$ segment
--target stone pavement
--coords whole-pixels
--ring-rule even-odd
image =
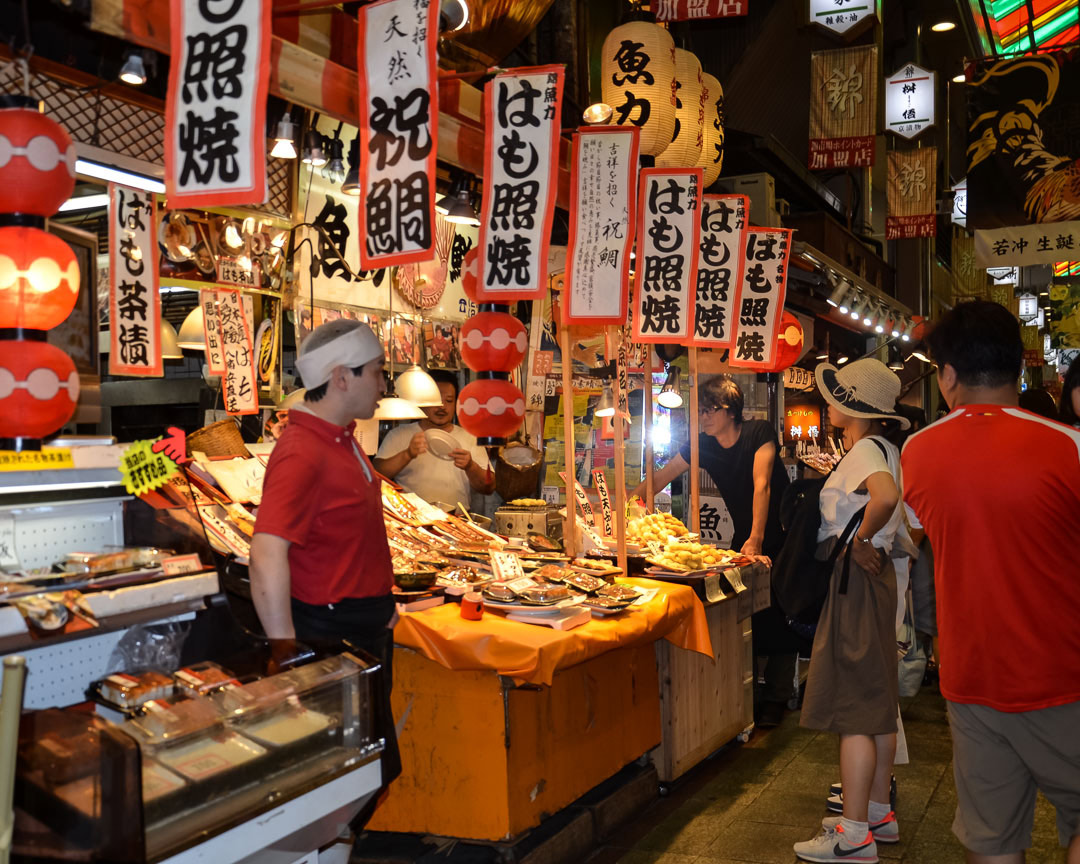
[[[778,729],[756,732],[749,743],[728,748],[680,779],[672,789],[588,859],[588,864],[712,864],[792,864],[797,861],[792,851],[792,843],[810,838],[820,826],[828,785],[839,780],[837,736],[805,730],[798,726],[798,712],[792,712]],[[912,762],[896,768],[898,783],[897,815],[902,841],[895,846],[879,846],[879,855],[885,864],[945,864],[963,861],[962,849],[950,831],[956,800],[951,761],[951,745],[944,701],[936,691],[926,687],[914,700],[905,700],[902,713]],[[1062,864],[1065,850],[1058,848],[1054,810],[1040,794],[1028,864]]]

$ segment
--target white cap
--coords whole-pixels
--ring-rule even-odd
[[[338,366],[357,368],[386,355],[378,338],[366,324],[357,322],[357,326],[337,337],[309,351],[303,352],[296,362],[297,369],[307,390],[318,387],[330,380],[332,370]],[[305,345],[310,344],[312,338],[318,331],[318,327],[306,340]]]

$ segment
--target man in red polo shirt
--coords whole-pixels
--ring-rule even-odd
[[[908,439],[902,457],[904,496],[927,532],[934,554],[939,629],[940,687],[948,702],[958,802],[953,831],[967,850],[967,861],[1020,864],[1030,842],[1037,788],[1055,805],[1060,843],[1069,848],[1068,864],[1080,864],[1080,559],[1075,552],[1080,532],[1080,432],[1017,407],[1022,348],[1018,321],[1003,307],[983,300],[960,304],[943,317],[928,338],[937,367],[939,388],[952,413]]]
[[[392,678],[392,628],[397,618],[392,589],[393,575],[381,504],[381,481],[352,435],[356,419],[370,419],[384,388],[384,349],[368,326],[353,320],[342,319],[319,326],[304,342],[296,365],[306,387],[304,402],[291,409],[287,428],[271,453],[251,546],[250,573],[253,602],[267,637],[273,640],[346,639],[379,659],[384,666],[385,717],[389,717],[389,696]],[[384,785],[400,771],[390,717],[383,763]]]

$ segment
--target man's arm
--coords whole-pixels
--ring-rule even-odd
[[[740,551],[745,555],[761,555],[771,496],[771,476],[777,451],[774,442],[769,442],[759,447],[754,456],[753,472],[753,482],[754,486],[752,508],[752,527],[750,535]]]
[[[415,458],[428,450],[427,440],[422,429],[414,435],[406,448],[394,455],[380,458],[376,456],[373,460],[373,465],[376,471],[391,480]]]
[[[676,454],[664,468],[654,474],[654,494],[659,492],[668,486],[671,482],[689,469],[689,465],[681,454]],[[632,496],[644,497],[646,482],[643,480],[632,492]],[[645,501],[645,506],[650,509],[654,506],[652,501]]]
[[[491,469],[482,467],[477,461],[472,459],[471,453],[465,470],[471,486],[473,490],[482,495],[487,495],[494,491],[495,486],[494,473]]]
[[[255,533],[251,543],[249,573],[252,597],[258,617],[268,638],[273,639],[295,639],[295,631],[291,614],[291,581],[288,554],[290,541],[269,533]]]

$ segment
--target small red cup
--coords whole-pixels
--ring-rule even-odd
[[[484,609],[481,594],[477,592],[468,592],[461,598],[461,617],[470,620],[478,620],[482,618]]]

